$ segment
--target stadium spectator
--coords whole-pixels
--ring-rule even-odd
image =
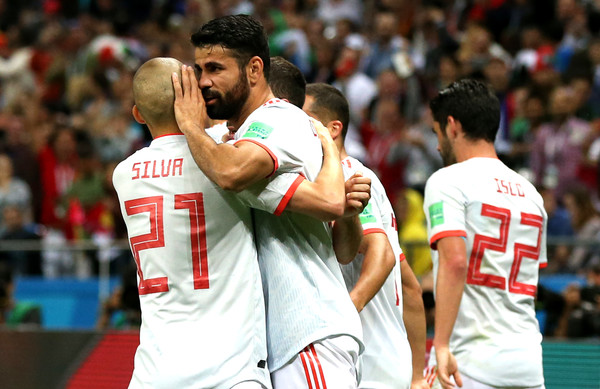
[[[0,216],[6,206],[14,206],[19,207],[23,217],[23,224],[33,223],[33,217],[32,198],[31,191],[27,183],[13,175],[13,162],[7,154],[0,154]],[[0,233],[6,228],[3,221],[0,224]]]
[[[3,228],[0,234],[0,241],[4,241],[10,244],[13,241],[18,244],[24,244],[24,242],[30,242],[39,244],[41,241],[41,233],[40,228],[26,221],[26,213],[23,208],[17,205],[7,205],[2,208],[2,222]],[[14,274],[21,275],[42,275],[40,250],[34,246],[33,248],[25,247],[21,248],[17,247],[12,250],[7,250],[0,254],[1,258],[0,262],[5,262],[9,264]]]
[[[584,143],[588,138],[591,128],[589,123],[575,117],[575,97],[571,89],[564,86],[558,86],[552,93],[550,97],[549,110],[551,121],[544,124],[537,131],[531,152],[531,167],[537,184],[555,188],[558,198],[562,196],[568,186],[576,180],[579,169],[584,160],[583,149]]]
[[[571,216],[569,212],[556,197],[554,190],[541,186],[537,188],[544,201],[544,207],[548,216],[547,229],[547,236],[550,241],[554,238],[559,239],[567,239],[574,238],[575,236],[571,220]],[[547,267],[542,270],[545,273],[556,273],[569,272],[569,257],[571,253],[571,249],[565,242],[548,246],[548,253],[549,263]]]
[[[591,266],[596,264],[592,262],[600,260],[597,256],[600,251],[592,242],[597,242],[600,237],[600,215],[593,204],[592,195],[587,187],[580,185],[567,188],[563,196],[563,202],[570,215],[572,224],[575,234],[575,238],[581,242],[572,250],[567,263],[567,270],[574,273],[583,272]]]
[[[577,338],[586,337],[595,337],[600,335],[600,265],[596,265],[588,270],[586,274],[587,278],[587,282],[585,286],[581,287],[576,284],[569,285],[564,291],[563,295],[565,303],[564,308],[556,329],[555,335],[559,337]]]
[[[366,49],[366,40],[362,35],[355,33],[346,37],[343,47],[334,65],[335,79],[333,85],[341,91],[348,100],[350,107],[350,122],[347,139],[345,145],[349,154],[361,160],[365,160],[365,147],[359,131],[359,127],[364,119],[369,104],[377,93],[377,84],[369,77],[360,71],[360,63],[363,55]]]
[[[41,306],[33,302],[19,301],[15,301],[14,296],[14,281],[12,269],[5,264],[0,262],[0,327],[5,326],[9,328],[16,328],[20,329],[33,328],[39,328],[42,323],[42,315]]]

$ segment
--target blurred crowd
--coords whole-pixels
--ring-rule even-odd
[[[428,247],[412,244],[427,241],[421,194],[428,176],[441,166],[427,102],[441,88],[462,77],[481,78],[493,86],[501,103],[501,125],[495,145],[502,160],[535,183],[543,194],[548,213],[549,265],[545,273],[571,273],[583,275],[600,265],[599,169],[600,149],[600,0],[84,0],[0,0],[0,241],[38,240],[42,247],[54,247],[87,238],[100,244],[127,237],[110,178],[117,163],[150,141],[148,131],[133,120],[131,82],[137,67],[150,57],[172,56],[188,64],[193,63],[193,48],[188,38],[201,24],[217,16],[241,13],[251,14],[261,21],[268,32],[272,56],[281,55],[299,67],[309,82],[327,82],[339,88],[349,100],[352,115],[346,150],[378,173],[396,209],[400,240],[417,275],[425,277],[432,267]],[[131,261],[119,250],[70,254],[46,248],[40,252],[3,251],[0,256],[18,274],[42,274],[48,277],[98,272],[98,255],[115,263]],[[584,243],[573,247],[572,238]]]

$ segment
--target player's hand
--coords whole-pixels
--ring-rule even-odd
[[[367,205],[370,199],[371,185],[371,179],[363,176],[361,172],[357,172],[345,182],[345,186],[346,200],[344,216],[346,217],[355,215],[361,213],[362,211]]]
[[[456,360],[454,356],[450,351],[448,347],[436,347],[435,353],[437,364],[437,369],[438,379],[443,389],[456,388],[449,377],[453,377],[456,384],[460,387],[462,387],[462,379],[458,369]]]
[[[419,378],[421,379],[413,380],[411,383],[411,389],[430,389],[430,386],[425,379],[426,378]]]
[[[176,119],[180,130],[186,134],[190,131],[202,127],[206,120],[206,112],[205,103],[198,85],[192,66],[182,65],[181,74],[181,81],[176,73],[172,73],[172,79],[175,95],[174,110]]]
[[[322,145],[324,151],[332,147],[337,150],[337,148],[332,138],[328,128],[324,126],[321,122],[313,118],[310,118],[318,136],[321,141]]]

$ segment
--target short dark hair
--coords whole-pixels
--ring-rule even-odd
[[[349,119],[349,108],[348,101],[340,91],[331,85],[323,83],[315,83],[306,85],[306,95],[310,96],[315,100],[309,109],[324,123],[334,120],[338,120],[343,124],[342,133],[342,137],[344,140],[348,129]]]
[[[500,104],[498,99],[489,87],[483,82],[472,79],[463,79],[453,83],[440,91],[437,96],[430,101],[430,106],[434,120],[440,124],[441,130],[445,131],[448,115],[460,122],[467,138],[471,140],[477,140],[482,139],[493,143],[495,139],[500,123]]]
[[[271,57],[271,65],[270,76],[268,82],[273,94],[277,97],[288,101],[301,109],[304,105],[306,89],[306,81],[302,73],[298,67],[281,57]]]
[[[245,66],[252,57],[257,56],[261,58],[264,64],[263,72],[268,81],[270,66],[270,58],[268,40],[263,27],[256,19],[248,15],[229,15],[223,17],[211,20],[205,24],[195,33],[191,37],[191,41],[195,47],[205,47],[219,45],[232,51],[240,67]]]

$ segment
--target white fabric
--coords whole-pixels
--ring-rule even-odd
[[[404,257],[399,244],[394,212],[383,186],[375,174],[354,158],[348,157],[342,161],[345,179],[349,179],[358,170],[371,179],[371,199],[361,214],[360,218],[364,233],[385,233],[396,257],[396,265],[380,290],[363,309],[360,314],[364,334],[365,352],[361,355],[362,377],[359,388],[410,388],[412,376],[412,357],[402,316],[402,296],[400,262]],[[365,255],[359,254],[349,265],[340,265],[348,291],[353,289],[360,276]]]
[[[251,206],[261,209],[254,212],[258,252],[267,309],[268,362],[271,371],[277,370],[292,359],[309,344],[318,340],[338,335],[350,335],[359,343],[363,337],[358,315],[349,297],[332,247],[331,232],[329,225],[310,217],[285,211],[279,216],[272,215],[273,209],[281,210],[281,203],[277,196],[267,196],[266,200],[260,198],[254,205],[251,198],[247,200]],[[276,162],[277,167],[271,182],[271,193],[286,193],[284,199],[289,199],[295,190],[297,181],[287,180],[284,186],[276,180],[284,173],[299,173],[310,180],[314,180],[320,170],[322,162],[322,151],[321,144],[309,118],[302,110],[284,101],[273,99],[252,113],[236,133],[236,142],[251,141],[266,149]]]
[[[304,349],[290,362],[272,374],[273,388],[278,389],[285,389],[289,388],[300,389],[323,389],[327,388],[344,389],[356,389],[360,373],[357,369],[359,348],[355,340],[347,335],[325,339],[312,343]]]
[[[138,267],[138,281],[145,280],[140,293],[142,316],[140,343],[135,356],[135,366],[130,388],[230,388],[239,382],[255,380],[270,388],[268,371],[263,362],[266,358],[265,312],[256,250],[253,241],[250,210],[239,201],[233,193],[221,191],[199,170],[190,153],[184,135],[172,135],[154,139],[150,146],[139,151],[119,164],[115,170],[113,180]]]
[[[439,170],[430,177],[426,186],[424,208],[426,214],[435,274],[438,268],[436,241],[446,236],[466,236],[468,268],[467,278],[459,311],[450,342],[450,348],[456,357],[460,371],[481,382],[501,386],[534,386],[543,384],[541,336],[534,308],[534,297],[537,286],[539,265],[546,263],[546,227],[547,217],[541,197],[532,185],[497,159],[489,158],[474,158]]]

